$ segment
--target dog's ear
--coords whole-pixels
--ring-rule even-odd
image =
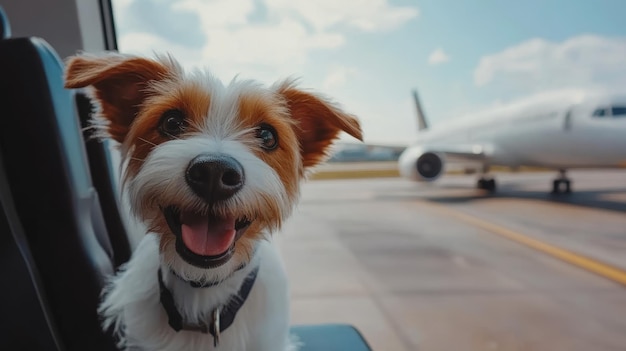
[[[296,128],[297,135],[300,143],[303,163],[305,168],[314,166],[322,162],[326,158],[328,150],[334,140],[338,138],[340,132],[344,131],[362,142],[362,133],[358,118],[345,112],[328,100],[315,94],[297,89],[289,81],[279,86],[278,91],[286,101],[291,116],[297,121]]]
[[[98,115],[107,121],[106,130],[111,137],[121,143],[128,131],[130,125],[138,113],[141,104],[147,96],[146,86],[151,81],[164,79],[170,71],[168,67],[160,62],[139,57],[110,53],[100,55],[91,55],[85,54],[71,57],[66,61],[65,80],[65,88],[73,88],[92,87],[91,94],[99,108]]]

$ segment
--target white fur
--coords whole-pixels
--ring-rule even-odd
[[[157,147],[150,153],[138,174],[128,182],[127,186],[132,208],[136,215],[145,222],[162,215],[160,206],[178,205],[187,209],[196,209],[200,213],[205,207],[205,203],[190,190],[185,181],[185,170],[192,159],[203,152],[209,152],[219,155],[227,155],[233,157],[243,166],[245,177],[245,186],[221,206],[239,217],[255,218],[264,214],[260,211],[268,206],[267,201],[275,201],[284,213],[283,218],[289,214],[290,209],[285,188],[275,171],[251,152],[240,142],[232,140],[220,140],[203,136],[197,136],[190,138],[170,141]],[[181,276],[191,280],[221,280],[242,263],[234,258],[222,266],[211,270],[199,269],[184,262],[174,251],[174,247],[171,245],[163,248],[172,254],[168,257],[177,257],[168,264]]]
[[[164,275],[164,281],[174,295],[180,312],[188,321],[198,322],[199,313],[212,310],[216,305],[226,303],[232,294],[236,293],[243,280],[256,265],[260,266],[257,279],[246,301],[237,314],[233,324],[222,333],[220,345],[217,349],[213,348],[213,336],[192,331],[175,332],[167,323],[167,316],[160,303],[157,275],[159,267],[167,271],[166,267],[159,262],[158,237],[152,233],[144,237],[130,260],[114,280],[99,310],[105,318],[105,327],[112,325],[125,336],[122,346],[129,350],[241,350],[273,351],[296,350],[296,346],[288,336],[289,319],[288,288],[284,267],[276,248],[270,241],[260,241],[254,258],[248,266],[232,275],[226,282],[215,287],[203,288],[193,288],[170,273]]]
[[[289,301],[288,286],[283,264],[269,234],[276,224],[266,227],[264,240],[258,240],[255,252],[248,265],[240,271],[235,271],[246,258],[236,254],[226,264],[213,269],[202,269],[188,264],[178,256],[171,241],[160,250],[159,234],[149,233],[138,243],[130,261],[123,266],[104,291],[102,303],[99,310],[104,319],[104,328],[112,327],[121,338],[120,346],[126,350],[165,351],[219,350],[234,351],[296,351],[298,346],[289,336]],[[199,132],[155,146],[145,159],[138,173],[126,179],[124,196],[136,218],[149,229],[152,220],[162,215],[160,208],[171,205],[202,212],[207,206],[189,189],[185,181],[185,171],[191,160],[200,154],[209,153],[233,157],[242,165],[245,175],[245,184],[241,190],[213,210],[278,224],[289,215],[296,199],[289,196],[277,173],[252,152],[260,149],[258,140],[251,131],[241,127],[237,120],[237,100],[245,93],[270,94],[249,83],[232,83],[227,88],[208,76],[202,81],[197,75],[188,79],[200,81],[211,95],[211,105],[203,126],[196,126]],[[213,348],[213,335],[192,331],[175,331],[169,326],[164,308],[160,302],[157,272],[160,267],[164,273],[164,283],[172,293],[179,311],[186,322],[196,324],[217,307],[226,304],[238,291],[248,273],[258,265],[260,268],[254,286],[231,326],[222,333],[219,347]],[[172,271],[184,279],[212,281],[227,279],[214,287],[195,288],[173,275]],[[270,221],[262,211],[271,203],[273,208],[280,209],[279,217]],[[152,88],[156,92],[172,85],[156,83]],[[132,152],[131,143],[126,139],[122,152]]]

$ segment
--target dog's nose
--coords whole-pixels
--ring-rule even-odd
[[[190,162],[186,172],[186,182],[195,193],[210,203],[228,199],[241,189],[244,184],[244,170],[240,163],[235,159],[229,156],[219,155],[204,154],[196,157]]]

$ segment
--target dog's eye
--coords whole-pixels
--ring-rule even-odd
[[[185,120],[184,114],[179,110],[167,110],[162,116],[160,121],[159,130],[163,135],[168,136],[176,136],[182,133],[186,128],[187,124]]]
[[[258,127],[256,133],[256,137],[260,139],[262,144],[262,147],[267,150],[274,150],[278,145],[278,139],[276,131],[273,127],[267,124],[263,124]]]

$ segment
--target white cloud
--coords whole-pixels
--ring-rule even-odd
[[[436,65],[444,63],[449,61],[450,57],[440,48],[439,48],[435,50],[429,55],[428,62],[428,63],[432,65]]]
[[[205,32],[212,28],[221,28],[236,25],[245,25],[248,21],[248,17],[255,7],[255,0],[221,1],[193,0],[179,0],[172,2],[172,8],[175,9],[190,11],[199,15]]]
[[[236,30],[216,29],[211,32],[208,45],[203,49],[203,57],[221,62],[231,62],[235,64],[253,64],[281,66],[292,63],[302,63],[306,58],[306,54],[310,51],[318,49],[332,49],[340,46],[344,43],[344,39],[341,35],[329,33],[308,33],[305,27],[300,23],[290,19],[284,19],[280,23],[269,25],[265,24],[245,26]]]
[[[135,32],[120,36],[118,40],[118,46],[126,53],[141,55],[146,55],[152,58],[154,53],[162,53],[167,52],[175,54],[176,59],[188,66],[202,67],[205,63],[197,49],[193,49],[186,46],[174,43],[162,37],[150,33],[140,32]]]
[[[333,89],[342,86],[347,82],[350,77],[355,75],[357,72],[356,68],[352,67],[340,66],[335,66],[330,69],[323,82],[323,88],[327,90]]]
[[[626,38],[610,38],[592,35],[582,35],[560,42],[552,42],[542,39],[532,39],[494,54],[482,57],[474,73],[474,81],[477,86],[484,86],[494,83],[509,87],[533,91],[581,86],[618,85],[626,84],[626,71],[624,67],[624,59],[626,55]]]
[[[394,29],[411,19],[416,17],[419,13],[416,7],[399,7],[390,5],[387,0],[318,0],[314,1],[306,0],[265,0],[270,12],[282,16],[288,16],[294,14],[303,19],[317,30],[322,31],[341,24],[365,31],[374,31]]]
[[[191,22],[180,30],[181,33],[189,33],[189,41],[181,35],[176,39],[148,30],[149,26],[139,27],[133,23],[145,23],[143,10],[148,5],[141,0],[116,0],[116,17],[126,31],[119,33],[120,50],[128,52],[150,54],[154,51],[168,50],[186,66],[209,66],[221,79],[229,79],[239,73],[246,77],[253,76],[261,81],[263,77],[278,77],[297,73],[313,51],[337,49],[346,43],[346,30],[353,29],[369,32],[391,30],[405,23],[418,15],[417,8],[393,6],[386,0],[373,0],[365,2],[358,0],[337,1],[333,0],[308,1],[304,0],[241,0],[237,1],[213,0],[179,0],[159,3],[170,8],[169,16],[163,19],[168,21],[163,26],[178,24],[177,19],[192,14],[200,19],[192,24],[199,28],[190,28]],[[199,40],[201,45],[188,45]]]

